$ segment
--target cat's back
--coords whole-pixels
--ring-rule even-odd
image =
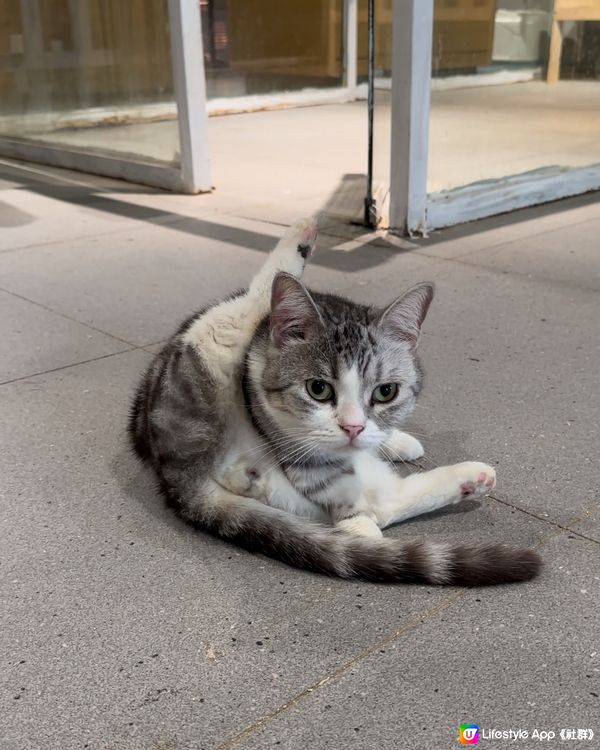
[[[180,445],[185,434],[196,437],[202,435],[214,439],[218,434],[220,409],[218,395],[214,380],[198,349],[186,342],[186,333],[203,315],[215,305],[209,305],[189,316],[179,325],[175,332],[154,357],[143,375],[134,395],[129,415],[128,430],[134,452],[144,461],[151,461],[158,454],[169,450],[169,440]],[[207,432],[215,433],[208,436]]]

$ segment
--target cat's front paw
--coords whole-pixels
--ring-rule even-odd
[[[496,472],[491,466],[478,462],[465,462],[454,466],[453,465],[452,469],[457,481],[457,501],[476,498],[487,494],[495,488],[496,484]]]
[[[424,449],[420,441],[407,433],[395,429],[383,445],[383,453],[389,455],[393,460],[406,461],[414,461],[424,455]]]

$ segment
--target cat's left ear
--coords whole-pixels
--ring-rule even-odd
[[[379,320],[379,325],[394,335],[406,340],[412,349],[416,349],[420,334],[422,325],[434,295],[434,284],[426,282],[415,286],[393,302],[382,313]]]

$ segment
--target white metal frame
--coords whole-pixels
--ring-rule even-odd
[[[389,223],[391,228],[407,233],[426,233],[427,175],[432,43],[434,0],[397,0],[393,4],[393,29],[391,103],[390,199]]]
[[[206,105],[206,90],[200,8],[198,0],[169,0],[169,15],[171,34],[171,47],[180,140],[182,189],[188,193],[211,191],[208,133],[208,117]]]
[[[0,136],[0,155],[8,157],[108,176],[179,192],[196,193],[211,190],[205,85],[200,12],[198,0],[169,0],[169,18],[171,33],[171,51],[180,140],[180,166],[150,161],[109,151],[93,151],[44,143],[33,138]],[[29,25],[33,43],[39,36],[39,0],[20,0],[25,11],[22,16]],[[69,7],[77,9],[76,26],[80,31],[86,15],[87,0],[78,0]]]
[[[425,235],[432,230],[600,189],[600,164],[579,168],[548,167],[496,180],[486,180],[447,191],[427,193],[429,119],[431,88],[431,60],[434,0],[395,0],[393,4],[393,36],[391,130],[390,199],[389,225],[391,229],[407,235]]]

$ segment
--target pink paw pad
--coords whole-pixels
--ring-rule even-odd
[[[477,489],[484,487],[488,489],[493,489],[495,486],[495,478],[482,471],[477,477],[476,481],[471,481],[463,482],[460,486],[461,494],[464,498],[475,493]]]
[[[484,473],[479,475],[478,482],[483,483],[485,487],[489,488],[493,488],[495,485],[495,479],[493,476],[489,476]]]
[[[304,231],[302,237],[302,243],[306,244],[311,243],[314,239],[317,233],[317,224],[313,221]]]
[[[463,482],[460,486],[462,496],[465,497],[474,493],[476,487],[474,482]]]

